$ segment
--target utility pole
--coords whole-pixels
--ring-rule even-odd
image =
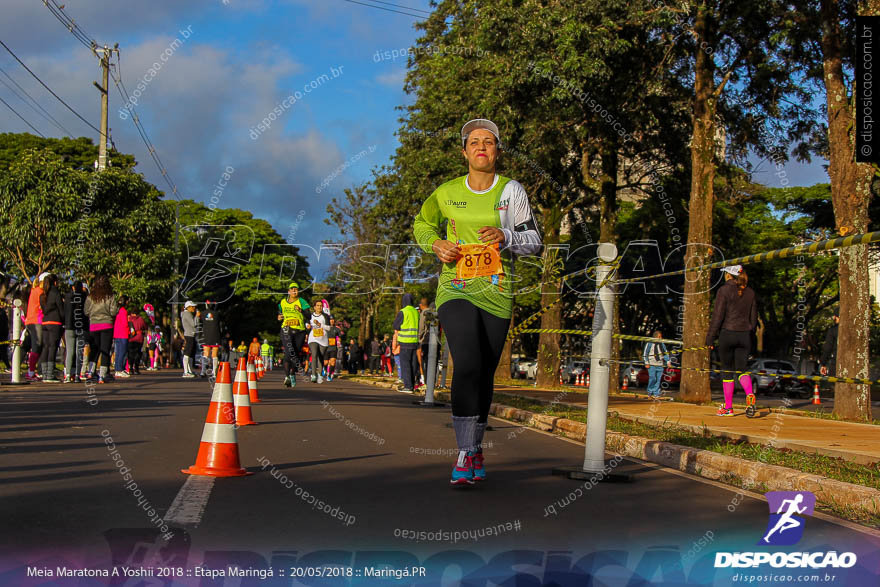
[[[93,82],[101,93],[101,114],[98,163],[97,170],[102,171],[107,167],[107,160],[108,126],[109,104],[109,78],[110,58],[113,50],[106,45],[103,48],[100,52],[93,48],[93,51],[100,61],[102,69],[102,85],[98,85],[98,82]],[[118,44],[113,48],[118,50]]]

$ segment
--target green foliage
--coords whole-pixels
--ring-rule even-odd
[[[0,133],[0,172],[7,170],[12,162],[19,157],[24,150],[31,149],[47,149],[62,158],[65,165],[73,169],[94,170],[94,163],[98,158],[98,148],[89,137],[80,137],[75,139],[65,138],[44,138],[26,133]],[[132,169],[136,164],[134,156],[120,153],[114,149],[109,149],[108,154],[109,168]]]
[[[181,231],[179,263],[181,274],[185,279],[181,284],[182,291],[187,290],[180,300],[190,299],[200,302],[210,299],[221,302],[218,311],[229,332],[237,342],[242,339],[249,341],[253,336],[278,340],[277,304],[286,293],[288,281],[296,280],[304,291],[312,281],[307,260],[299,254],[298,249],[287,244],[267,221],[254,217],[250,212],[236,208],[211,210],[202,204],[189,200],[179,202]],[[197,276],[200,268],[194,263],[187,268],[191,257],[196,257],[209,237],[230,238],[230,248],[238,248],[230,276],[222,278],[219,286],[212,282],[189,289],[187,281]],[[177,202],[165,201],[167,212],[173,215]],[[216,252],[212,258],[223,259],[225,249]],[[301,293],[308,298],[307,290]]]
[[[76,221],[81,209],[82,195],[85,190],[84,178],[81,172],[74,171],[64,165],[61,159],[47,150],[38,151],[32,149],[23,151],[19,156],[0,177],[0,209],[4,210],[8,220],[0,224],[0,250],[5,258],[12,261],[14,274],[20,279],[29,279],[46,270],[58,271],[70,268],[72,244],[76,238]]]

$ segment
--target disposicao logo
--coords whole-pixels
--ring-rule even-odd
[[[809,516],[813,515],[816,500],[815,495],[810,492],[786,491],[777,491],[765,493],[770,510],[770,516],[766,533],[758,544],[781,546],[793,545],[800,541],[803,534],[805,521],[803,515]]]
[[[814,493],[803,491],[779,491],[766,493],[770,514],[766,530],[758,545],[777,546],[790,546],[799,542],[803,535],[805,523],[804,516],[813,516],[816,499]],[[857,563],[856,553],[844,552],[839,554],[835,551],[821,552],[716,552],[714,567],[755,568],[767,563],[773,568],[850,568]]]

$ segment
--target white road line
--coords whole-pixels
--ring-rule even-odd
[[[164,517],[167,524],[198,525],[202,518],[215,481],[215,477],[207,476],[192,475],[186,481],[175,498]]]

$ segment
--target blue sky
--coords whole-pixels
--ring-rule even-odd
[[[372,167],[387,163],[395,148],[400,106],[408,100],[402,89],[407,59],[375,61],[376,52],[410,47],[418,36],[414,18],[338,0],[247,1],[243,0],[153,0],[146,2],[64,0],[65,12],[99,43],[120,44],[123,81],[130,93],[174,40],[187,28],[193,32],[166,60],[138,97],[137,111],[182,197],[207,202],[227,165],[235,169],[218,206],[244,208],[269,221],[283,237],[297,224],[295,242],[315,246],[334,234],[324,223],[326,205],[344,189],[368,178]],[[97,60],[52,15],[40,0],[1,0],[0,38],[57,93],[97,126],[99,117],[99,94],[92,84],[100,75]],[[138,170],[163,190],[166,186],[130,121],[119,117],[122,100],[114,87],[111,92],[110,130],[118,148],[138,157]],[[0,66],[76,136],[97,136],[44,91],[5,51],[0,56]],[[333,68],[343,72],[306,94],[252,141],[248,132],[288,96]],[[828,179],[820,161],[808,166],[792,163],[785,169],[791,185],[810,185]],[[0,85],[0,96],[47,136],[61,136],[60,132]],[[9,132],[26,132],[27,126],[0,104],[0,129]],[[779,185],[771,163],[764,163],[756,179],[771,186]],[[426,0],[392,0],[419,10],[430,9]],[[333,170],[349,161],[350,165],[335,178]],[[323,182],[328,184],[318,195],[314,190]]]

